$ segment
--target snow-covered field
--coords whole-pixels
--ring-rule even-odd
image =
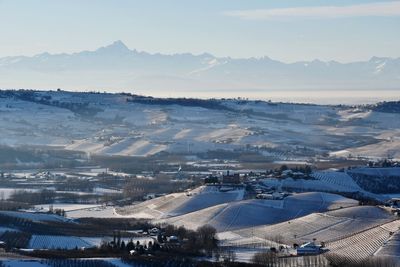
[[[400,141],[400,123],[389,123],[399,121],[399,114],[390,114],[368,111],[359,111],[354,108],[277,103],[255,101],[225,100],[219,102],[219,108],[206,108],[193,105],[163,105],[128,102],[129,96],[123,95],[58,92],[36,92],[36,99],[46,98],[68,104],[88,103],[87,109],[95,110],[92,118],[83,120],[80,115],[68,109],[53,105],[44,105],[37,102],[8,97],[0,98],[0,136],[1,144],[14,145],[59,145],[72,150],[80,150],[85,152],[116,155],[148,156],[162,151],[177,152],[203,152],[209,150],[224,149],[229,150],[240,149],[248,145],[261,148],[261,152],[277,161],[292,159],[297,148],[304,147],[316,151],[332,152],[336,156],[340,156],[336,151],[349,151],[353,155],[387,156],[388,154],[397,156],[396,148]]]
[[[183,225],[188,228],[196,229],[198,227],[205,224],[209,224],[213,226],[220,232],[263,225],[269,225],[297,218],[315,212],[325,211],[342,207],[356,206],[359,202],[336,195],[325,193],[302,193],[290,196],[282,200],[260,200],[256,199],[237,201],[225,203],[185,214],[164,219],[157,220],[157,222],[164,223],[170,223],[176,225]]]
[[[94,208],[101,207],[101,205],[95,204],[79,204],[61,203],[57,203],[55,204],[49,204],[35,205],[34,207],[35,209],[40,211],[45,212],[49,211],[50,207],[51,207],[54,209],[61,209],[67,212],[81,210],[89,209]]]
[[[114,207],[110,206],[102,207],[104,206],[100,206],[98,207],[92,207],[83,209],[67,211],[65,215],[69,218],[91,218],[89,217],[96,218],[105,218],[122,217],[115,213],[115,211]]]
[[[205,224],[209,224],[213,226],[220,232],[265,225],[269,225],[291,220],[317,212],[323,212],[336,209],[357,206],[359,202],[338,195],[327,193],[315,192],[295,194],[282,200],[269,200],[255,199],[243,200],[244,189],[239,189],[226,192],[219,192],[218,187],[210,186],[202,186],[193,190],[189,193],[175,193],[145,201],[138,204],[115,208],[111,206],[105,207],[93,207],[67,211],[67,218],[97,217],[114,218],[120,217],[131,218],[146,218],[151,219],[156,223],[168,223],[176,225],[183,225],[188,228],[193,229]]]

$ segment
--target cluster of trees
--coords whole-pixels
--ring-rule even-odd
[[[349,172],[349,173],[356,183],[362,188],[368,191],[379,194],[396,193],[400,192],[400,181],[399,176],[379,176],[372,174],[371,175],[360,173],[355,173]]]
[[[160,250],[161,248],[160,244],[150,241],[146,243],[145,242],[141,243],[138,239],[135,243],[132,238],[129,242],[122,241],[120,236],[116,236],[118,237],[114,237],[114,240],[110,242],[103,242],[100,247],[101,250],[118,252],[129,253],[132,251],[135,251],[135,254],[141,255],[144,254],[153,253]]]
[[[383,101],[385,102],[381,102],[374,105],[372,105],[366,106],[369,108],[375,111],[389,113],[400,113],[400,101],[387,101],[389,102]]]
[[[164,230],[164,236],[176,236],[180,241],[182,245],[182,249],[187,251],[191,253],[198,253],[202,251],[206,252],[207,255],[211,255],[213,251],[218,248],[218,241],[216,237],[216,229],[209,225],[204,225],[200,227],[196,230],[191,230],[187,229],[183,226],[177,227],[173,225],[167,225]],[[166,240],[162,240],[158,240],[163,242]]]
[[[39,151],[32,150],[28,150],[24,148],[16,148],[3,145],[0,145],[0,163],[1,165],[14,164],[17,162],[17,159],[22,162],[39,162],[41,161],[41,157],[40,153],[37,152]]]
[[[45,265],[53,267],[114,267],[115,265],[110,262],[105,261],[101,260],[93,259],[86,260],[82,259],[50,259],[46,260],[39,261]]]
[[[66,179],[60,183],[56,184],[56,189],[60,191],[75,191],[88,192],[92,192],[95,185],[93,182],[87,179],[81,179],[77,177],[72,177]]]
[[[58,100],[53,100],[50,95],[46,95],[38,94],[38,92],[33,90],[7,90],[0,94],[4,97],[14,97],[21,100],[26,101],[33,102],[45,105],[54,106],[70,110],[71,111],[82,116],[93,116],[102,110],[98,108],[91,106],[89,102],[62,102]]]
[[[30,164],[33,162],[37,164],[37,168],[47,169],[59,167],[61,166],[66,167],[74,167],[79,166],[87,164],[81,160],[86,158],[85,153],[81,152],[50,148],[49,149],[45,149],[32,146],[16,147],[12,147],[4,145],[0,145],[0,169],[5,170],[12,170],[25,168],[24,163]]]
[[[28,245],[31,238],[31,234],[26,232],[18,231],[6,231],[0,236],[0,240],[6,243],[6,250],[10,250],[13,248],[26,248]]]
[[[134,174],[144,171],[152,172],[156,173],[161,171],[165,171],[172,170],[170,165],[164,164],[158,160],[157,156],[142,157],[120,156],[115,155],[111,156],[105,155],[91,155],[90,164],[102,166],[118,172],[122,172]]]
[[[32,205],[48,203],[52,203],[55,200],[56,194],[54,190],[53,190],[44,189],[36,192],[34,192],[23,190],[17,190],[11,194],[10,199],[12,201],[17,202],[21,202],[26,203]]]
[[[121,232],[118,231],[114,232],[113,240],[109,242],[102,242],[101,249],[108,251],[129,252],[133,250],[138,254],[151,253],[158,251],[166,251],[194,255],[199,255],[205,253],[211,256],[213,252],[217,250],[216,229],[208,225],[201,226],[195,231],[187,229],[183,226],[177,227],[172,225],[168,225],[160,231],[156,240],[142,243],[139,241],[134,242],[132,238],[129,242],[125,242],[121,237]],[[172,241],[171,236],[178,238],[173,240]]]
[[[380,167],[384,168],[393,167],[399,167],[400,165],[400,163],[399,162],[387,159],[384,159],[382,160],[376,162],[370,161],[368,163],[369,168],[370,167]]]
[[[65,210],[63,209],[54,209],[53,205],[52,204],[49,206],[49,210],[48,212],[52,214],[57,214],[55,215],[63,216],[63,218],[66,214],[65,215]]]
[[[123,190],[123,194],[125,198],[136,199],[140,199],[148,193],[152,193],[156,194],[174,192],[181,191],[190,185],[185,181],[180,182],[176,181],[172,182],[171,181],[173,177],[165,174],[156,174],[153,179],[132,178],[128,178],[124,186]]]
[[[290,168],[286,165],[281,165],[280,167],[272,170],[268,170],[266,173],[267,175],[269,174],[273,174],[277,176],[281,176],[284,171],[290,170],[293,172],[300,172],[304,174],[304,176],[300,178],[311,178],[310,176],[312,172],[313,171],[311,165],[297,166]],[[290,172],[288,174],[289,177],[292,176]],[[295,178],[294,175],[293,178]]]
[[[12,201],[6,200],[5,201],[4,196],[0,196],[0,210],[15,211],[21,209],[27,209],[31,208],[31,205],[25,203]]]

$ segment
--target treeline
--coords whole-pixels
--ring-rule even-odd
[[[21,209],[28,209],[32,207],[31,205],[25,203],[12,201],[8,200],[4,200],[4,196],[0,196],[0,210],[5,211],[15,211]]]
[[[373,111],[389,113],[400,113],[400,101],[387,101],[389,102],[384,101],[373,105],[368,105],[367,107],[373,110]]]
[[[20,100],[32,102],[44,105],[53,106],[69,110],[79,115],[86,117],[92,117],[103,110],[98,108],[90,106],[90,101],[82,102],[62,102],[58,100],[53,100],[50,95],[43,95],[33,90],[5,90],[0,92],[0,97],[8,97],[8,98],[12,97]]]
[[[143,198],[146,194],[150,193],[154,194],[169,193],[178,192],[188,188],[194,185],[184,181],[176,181],[172,182],[170,179],[175,178],[168,175],[162,174],[156,174],[153,179],[139,178],[128,178],[123,188],[123,193],[124,197],[133,200],[138,200]]]
[[[375,162],[371,161],[368,162],[368,166],[372,168],[380,168],[378,167],[385,168],[396,167],[400,167],[400,162],[394,160],[388,159],[384,159]]]
[[[103,242],[99,248],[107,253],[138,254],[138,255],[149,254],[153,254],[159,252],[170,252],[174,254],[193,256],[202,256],[205,252],[209,257],[218,247],[218,242],[216,238],[216,229],[208,225],[201,226],[196,230],[189,230],[182,226],[178,227],[171,225],[167,225],[166,227],[161,229],[154,241],[138,241],[134,242],[132,238],[129,242],[122,241],[121,234],[119,231],[114,232],[113,240],[109,242]]]
[[[3,145],[0,145],[0,165],[14,164],[17,163],[17,158],[19,161],[26,162],[38,162],[42,161],[42,159],[41,155],[38,151],[32,150],[28,150],[24,148],[16,148]]]
[[[54,202],[56,195],[55,191],[46,189],[45,189],[35,192],[23,190],[16,190],[11,194],[10,199],[12,201],[16,202],[20,202],[32,205],[41,204],[51,203]]]
[[[49,148],[31,146],[17,147],[12,147],[4,145],[0,145],[0,170],[7,170],[11,169],[14,170],[20,168],[26,168],[25,163],[30,165],[34,163],[36,168],[49,169],[53,168],[57,168],[61,166],[65,168],[70,168],[84,165],[87,163],[80,161],[86,158],[86,154],[84,152],[74,151],[70,151],[62,149]]]
[[[10,250],[14,248],[27,248],[30,241],[32,235],[31,234],[27,232],[15,231],[7,231],[0,235],[0,240],[6,243],[6,250]]]
[[[139,96],[135,96],[126,99],[127,102],[144,104],[149,105],[161,105],[165,106],[170,105],[175,105],[193,107],[199,107],[207,109],[214,109],[221,110],[236,111],[224,105],[223,105],[221,101],[216,99],[206,99],[184,98],[158,98]]]
[[[177,236],[178,240],[182,242],[182,249],[192,253],[199,253],[200,251],[204,251],[210,256],[214,250],[218,248],[218,241],[216,237],[216,229],[209,225],[204,225],[200,227],[196,230],[191,230],[187,229],[183,226],[177,227],[173,225],[168,225],[163,229],[164,233],[163,237],[172,236]],[[160,240],[158,235],[158,241],[165,242],[165,240]]]
[[[59,183],[55,185],[57,191],[70,191],[89,192],[93,192],[94,186],[95,188],[95,184],[94,182],[89,180],[90,179],[81,179],[77,177],[68,177],[68,178]]]
[[[384,176],[380,175],[378,176],[373,174],[369,175],[368,174],[348,172],[348,173],[361,188],[370,192],[378,194],[385,194],[396,193],[400,192],[400,181],[399,176]]]
[[[132,174],[139,173],[143,171],[147,171],[157,173],[161,171],[168,171],[173,169],[166,164],[160,161],[156,156],[146,157],[117,156],[99,155],[93,155],[90,160],[89,164],[97,165],[105,167],[118,172],[123,172]]]

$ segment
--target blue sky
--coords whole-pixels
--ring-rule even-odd
[[[32,55],[46,51],[51,53],[74,52],[85,50],[92,50],[121,39],[129,48],[156,53],[176,53],[189,52],[197,54],[208,52],[218,56],[245,57],[257,57],[266,56],[286,62],[317,59],[345,61],[366,60],[373,56],[400,57],[400,1],[306,0],[176,0],[49,0],[0,0],[0,57],[16,55]]]

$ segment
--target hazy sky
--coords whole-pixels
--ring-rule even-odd
[[[32,55],[46,51],[52,53],[65,52],[69,53],[84,50],[93,50],[117,40],[122,40],[128,47],[150,52],[171,53],[184,52],[199,53],[208,52],[218,56],[247,57],[257,57],[266,56],[287,62],[316,59],[329,60],[333,59],[344,62],[368,59],[373,56],[400,57],[400,1],[330,0],[193,0],[6,0],[0,0],[0,57],[15,55]]]

